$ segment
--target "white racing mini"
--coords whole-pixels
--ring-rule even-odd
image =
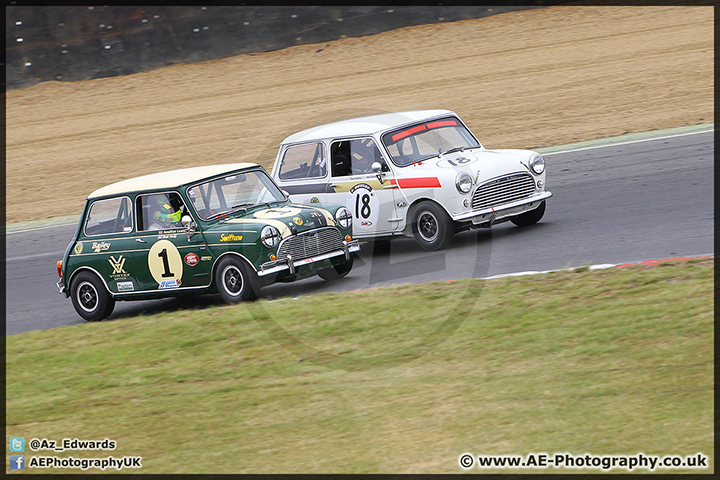
[[[282,142],[271,175],[294,202],[304,204],[343,203],[352,213],[354,238],[388,237],[398,235],[413,236],[424,250],[436,250],[447,245],[455,233],[471,228],[486,227],[508,220],[519,226],[531,225],[539,221],[545,212],[545,201],[553,194],[545,189],[545,161],[541,155],[533,151],[512,149],[492,150],[485,149],[455,113],[448,110],[426,110],[381,114],[335,122],[301,131],[288,137]]]

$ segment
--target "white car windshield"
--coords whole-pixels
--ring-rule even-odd
[[[444,154],[471,148],[479,148],[480,144],[463,124],[456,117],[447,117],[439,119],[420,123],[389,132],[382,136],[382,141],[391,156],[392,162],[399,166],[405,166]]]
[[[186,193],[198,216],[203,220],[208,220],[221,215],[243,211],[256,206],[267,205],[287,202],[286,198],[269,176],[264,171],[255,170],[234,173],[189,187]]]

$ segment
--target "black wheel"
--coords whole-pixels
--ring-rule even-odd
[[[219,262],[215,272],[215,280],[218,291],[225,302],[229,304],[234,304],[257,298],[255,288],[256,282],[254,274],[243,260],[231,256],[225,258]]]
[[[354,255],[350,254],[350,259],[343,263],[339,265],[330,268],[319,270],[317,272],[320,277],[327,281],[331,281],[338,280],[346,276],[351,270],[353,266],[354,260]]]
[[[534,224],[538,222],[544,215],[546,206],[546,202],[542,201],[540,205],[536,208],[532,210],[511,218],[511,222],[518,226],[526,226]]]
[[[437,250],[446,246],[450,241],[454,233],[454,228],[452,220],[443,209],[434,203],[428,201],[419,203],[414,211],[412,219],[412,231],[417,243],[425,250],[430,251]]]
[[[72,281],[70,289],[72,302],[77,313],[83,318],[88,321],[100,321],[111,315],[115,305],[115,300],[109,293],[102,282],[96,275],[89,272],[80,272]]]

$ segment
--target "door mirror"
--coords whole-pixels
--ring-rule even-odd
[[[195,226],[191,216],[189,215],[186,215],[182,216],[181,221],[182,224],[185,228],[190,229],[194,227]]]
[[[371,168],[376,175],[378,179],[382,186],[384,184],[384,180],[382,170],[382,166],[380,162],[374,162],[371,164]]]

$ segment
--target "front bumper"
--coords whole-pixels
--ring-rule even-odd
[[[359,251],[360,249],[358,240],[352,240],[349,242],[343,241],[343,248],[320,255],[302,259],[295,260],[289,254],[287,260],[279,260],[268,262],[262,264],[259,271],[257,272],[258,276],[264,276],[280,272],[286,270],[290,270],[290,274],[294,274],[297,267],[323,261],[337,256],[344,255],[347,261],[350,259],[350,254]]]
[[[454,216],[453,221],[466,221],[470,220],[473,224],[477,225],[490,222],[491,224],[500,219],[514,216],[535,208],[543,201],[552,196],[552,192],[546,191],[539,194],[496,207],[489,207]]]

